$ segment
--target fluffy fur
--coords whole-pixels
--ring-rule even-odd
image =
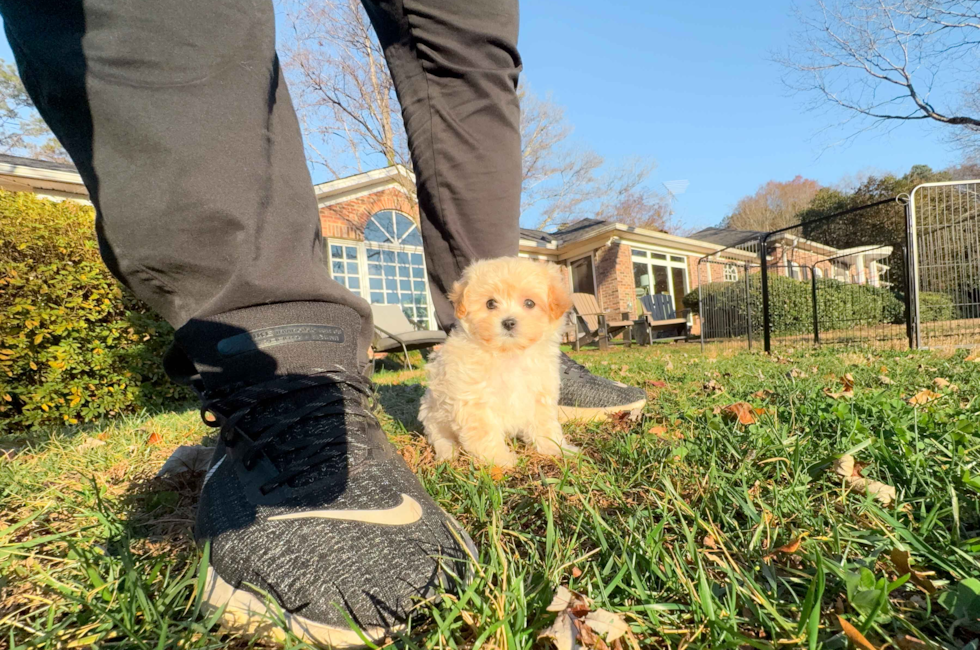
[[[518,258],[501,258],[477,262],[468,267],[450,295],[459,324],[428,364],[428,388],[421,401],[420,418],[438,461],[452,460],[459,447],[481,461],[505,467],[513,465],[516,459],[507,442],[510,437],[519,437],[542,454],[559,455],[565,450],[575,450],[565,442],[558,419],[559,373],[559,342],[565,315],[571,304],[565,280],[557,266]]]

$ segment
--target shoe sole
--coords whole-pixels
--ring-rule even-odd
[[[220,621],[222,627],[254,637],[261,636],[279,643],[286,642],[286,630],[306,643],[335,648],[353,648],[366,646],[367,642],[376,643],[382,641],[391,634],[403,630],[404,626],[387,629],[376,627],[365,628],[359,633],[347,627],[341,628],[319,623],[290,612],[274,614],[260,597],[248,591],[235,588],[225,581],[209,565],[204,590],[204,606],[210,613],[224,608]]]
[[[645,398],[636,402],[629,404],[606,407],[595,407],[591,408],[564,406],[559,405],[559,422],[564,423],[575,421],[585,422],[606,420],[611,414],[623,412],[629,412],[644,408],[647,401]]]

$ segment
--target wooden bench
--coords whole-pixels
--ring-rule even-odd
[[[586,293],[572,293],[572,300],[576,323],[576,331],[574,335],[574,349],[579,350],[581,345],[597,341],[599,346],[600,350],[607,350],[610,338],[622,332],[626,333],[627,345],[632,344],[632,328],[634,324],[628,312],[612,312],[601,310],[594,295]]]

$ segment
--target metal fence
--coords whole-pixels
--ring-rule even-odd
[[[698,261],[698,307],[702,344],[719,343],[731,347],[760,348],[768,352],[780,347],[807,345],[856,345],[893,348],[971,347],[980,345],[980,181],[921,184],[908,196],[892,197],[763,234],[753,233],[748,238]]]

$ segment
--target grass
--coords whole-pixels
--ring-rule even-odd
[[[975,649],[980,641],[971,589],[980,572],[980,365],[966,360],[966,353],[783,350],[772,357],[678,345],[576,355],[579,361],[608,377],[645,386],[652,397],[641,419],[570,427],[567,434],[586,451],[579,460],[564,463],[524,455],[518,468],[506,474],[463,464],[435,465],[415,419],[422,372],[385,372],[378,375],[384,427],[433,495],[468,528],[481,550],[476,578],[461,596],[427,605],[406,636],[391,642],[403,648],[544,648],[537,636],[555,617],[545,609],[561,584],[626,617],[632,630],[624,646],[664,648],[845,648],[838,615],[863,632],[875,647]],[[116,420],[96,428],[32,432],[0,465],[0,648],[214,648],[262,646],[260,642],[228,636],[196,609],[201,556],[190,537],[199,472],[161,480],[152,476],[176,445],[198,443],[208,432],[190,405],[185,409]],[[831,470],[833,459],[848,451],[866,465],[865,476],[897,487],[898,501],[887,507],[847,489]],[[750,425],[728,420],[722,407],[742,400],[759,409]],[[889,557],[893,549],[910,551],[917,581],[906,581]],[[847,372],[854,377],[854,398],[833,398]],[[912,406],[908,400],[927,387],[940,395],[926,405]],[[938,588],[932,595],[914,582]]]

